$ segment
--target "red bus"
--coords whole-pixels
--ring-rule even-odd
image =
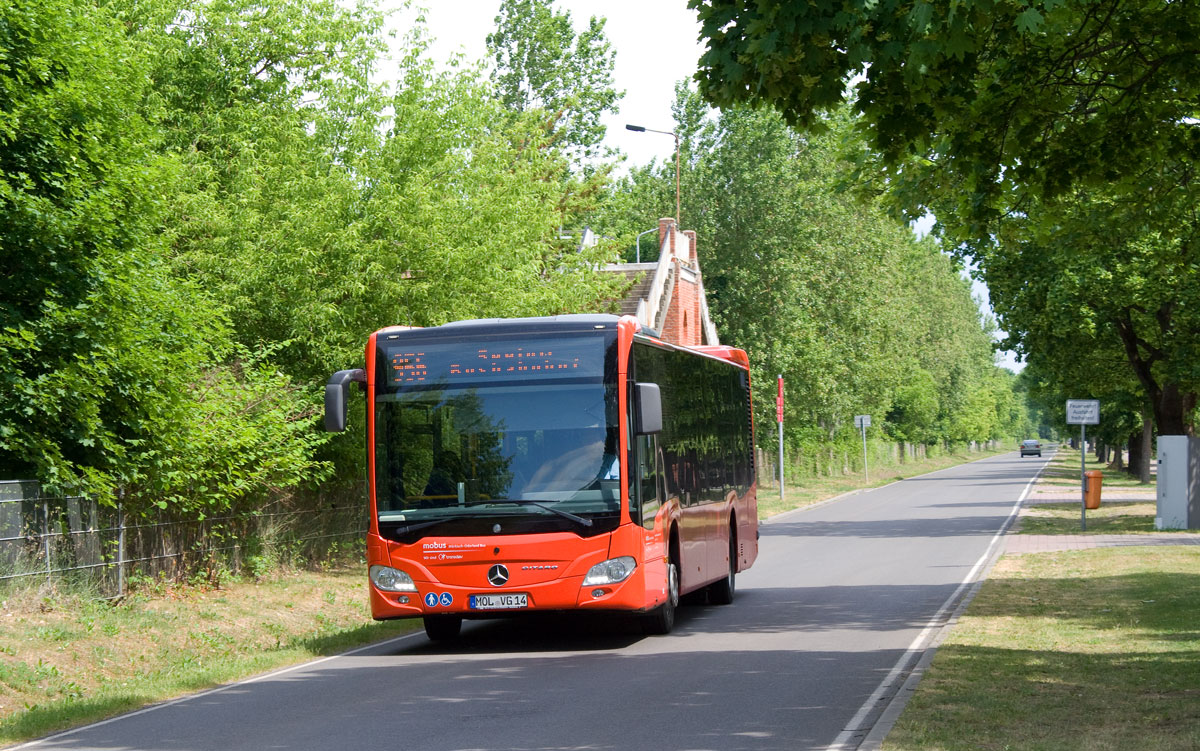
[[[338,371],[325,387],[326,430],[344,430],[350,383],[361,382],[367,394],[369,526],[367,545],[372,615],[376,620],[422,616],[428,637],[437,641],[457,636],[464,618],[507,617],[537,611],[620,611],[639,614],[647,633],[669,633],[681,595],[703,591],[709,602],[723,604],[733,601],[736,574],[752,566],[759,548],[748,359],[744,351],[728,347],[681,348],[662,341],[630,316],[568,315],[542,318],[465,321],[430,328],[388,327],[369,336],[365,370]]]

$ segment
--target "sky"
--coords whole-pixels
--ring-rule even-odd
[[[686,0],[557,0],[555,8],[569,13],[577,31],[585,27],[591,16],[606,17],[605,32],[616,53],[614,76],[618,90],[626,91],[617,114],[608,114],[603,121],[607,128],[606,144],[627,154],[631,165],[644,165],[655,159],[665,161],[673,159],[674,141],[669,135],[626,131],[626,123],[667,131],[674,130],[671,109],[676,81],[690,78],[705,47],[698,41],[699,27],[694,11],[688,10]],[[486,57],[486,36],[492,31],[501,0],[428,0],[425,18],[435,42],[431,50],[435,60],[446,61],[456,52],[462,52],[469,61]],[[400,12],[392,26],[401,33],[416,13]]]
[[[619,103],[619,112],[602,118],[607,128],[605,144],[626,154],[630,165],[644,165],[653,160],[666,161],[673,159],[674,141],[669,135],[631,132],[624,127],[628,123],[670,132],[674,125],[671,110],[676,82],[691,78],[705,46],[698,39],[700,27],[694,11],[687,9],[687,0],[556,0],[555,8],[569,12],[577,31],[585,27],[592,15],[606,18],[605,32],[616,52],[614,76],[617,89],[626,93]],[[486,58],[486,36],[492,31],[501,0],[427,0],[424,15],[434,41],[430,51],[436,61],[443,63],[459,52],[470,62]],[[403,10],[400,0],[385,0],[381,5],[398,9],[390,26],[401,35],[416,17],[416,10]],[[971,286],[984,311],[991,315],[986,286],[977,281]],[[1024,367],[1009,353],[1002,353],[1001,365],[1017,372]],[[922,235],[929,228],[917,226],[916,231]]]

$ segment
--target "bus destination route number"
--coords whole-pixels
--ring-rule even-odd
[[[599,374],[602,368],[603,352],[596,341],[564,342],[560,340],[503,346],[465,348],[460,346],[428,345],[421,347],[387,347],[386,354],[391,386],[447,384],[492,380],[533,379]]]

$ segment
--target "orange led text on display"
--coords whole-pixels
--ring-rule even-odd
[[[525,340],[521,343],[441,342],[384,346],[381,356],[390,386],[424,388],[457,384],[499,381],[518,381],[601,376],[604,366],[603,341],[597,337],[560,337],[546,340]]]
[[[560,361],[551,349],[529,350],[519,347],[514,349],[498,351],[490,349],[479,349],[472,361],[451,364],[448,371],[452,375],[516,374],[528,372],[544,373],[550,371],[567,371],[580,368],[579,357],[573,357]]]
[[[424,383],[428,375],[428,370],[423,360],[424,352],[395,352],[391,358],[391,366],[393,370],[393,383],[400,384]]]

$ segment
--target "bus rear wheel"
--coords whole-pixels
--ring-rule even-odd
[[[664,603],[646,615],[643,620],[643,629],[645,633],[652,635],[663,635],[669,633],[674,627],[676,610],[680,600],[680,577],[678,565],[675,559],[671,558],[667,562],[667,597]]]
[[[708,599],[711,604],[720,605],[732,604],[735,593],[736,557],[736,539],[731,528],[730,537],[728,571],[726,577],[708,586]]]
[[[451,640],[457,637],[460,633],[463,619],[459,616],[449,615],[434,615],[423,617],[424,628],[428,638],[432,641],[437,642]]]

